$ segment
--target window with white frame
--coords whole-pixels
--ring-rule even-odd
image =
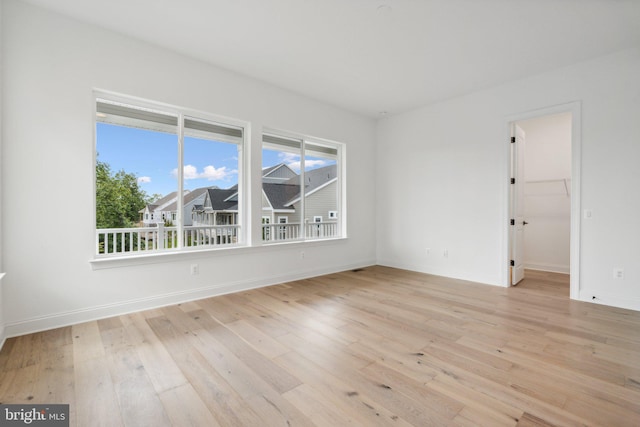
[[[286,228],[279,225],[278,233],[269,233],[264,230],[275,226],[270,224],[263,224],[263,231],[262,235],[265,242],[288,241],[343,237],[344,228],[337,218],[342,206],[342,201],[344,193],[341,176],[343,144],[276,132],[265,132],[263,136],[262,165],[263,196],[267,199],[263,205],[263,215],[269,213],[286,216],[288,220]],[[327,212],[335,212],[335,216],[324,223],[322,219]]]
[[[117,97],[105,94],[96,94],[96,256],[127,256],[141,253],[227,246],[243,244],[242,203],[242,157],[246,124],[180,108]],[[207,208],[192,203],[198,196],[208,198]],[[201,220],[187,226],[184,219],[193,217]]]

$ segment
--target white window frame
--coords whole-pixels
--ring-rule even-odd
[[[321,216],[314,216],[313,218],[313,222],[316,223],[322,223],[323,221],[323,217]]]
[[[338,214],[337,211],[329,211],[328,214],[328,219],[336,219],[338,218]]]
[[[93,94],[94,98],[93,108],[94,125],[98,122],[96,108],[100,100],[110,103],[122,104],[145,110],[156,111],[169,115],[174,115],[178,117],[177,135],[178,139],[178,152],[177,156],[178,176],[177,194],[184,194],[184,164],[183,157],[185,132],[184,127],[184,122],[187,118],[217,123],[232,128],[242,128],[242,140],[237,143],[238,153],[238,188],[239,192],[237,221],[238,229],[237,243],[232,246],[211,247],[203,245],[203,249],[184,246],[183,238],[184,219],[183,221],[184,197],[177,197],[177,203],[176,222],[178,243],[176,248],[157,251],[109,254],[98,254],[97,227],[96,230],[96,251],[94,255],[94,260],[99,261],[111,258],[138,258],[142,256],[152,256],[163,254],[209,250],[220,250],[231,247],[246,246],[250,243],[247,237],[249,233],[248,216],[248,193],[247,189],[249,168],[247,162],[246,150],[250,133],[250,122],[234,119],[196,110],[114,93],[96,90]],[[97,159],[97,132],[94,136],[93,161],[93,170],[95,171]],[[93,191],[95,204],[96,184],[96,177],[94,171],[93,180]],[[94,204],[93,215],[93,223],[96,223],[96,210]],[[150,215],[152,222],[155,216],[152,211]]]
[[[300,175],[301,183],[304,182],[304,159],[307,154],[307,143],[311,146],[329,147],[336,151],[337,171],[337,175],[338,183],[336,196],[337,200],[337,211],[330,211],[336,213],[338,228],[337,236],[330,239],[340,239],[347,238],[346,207],[346,145],[343,143],[287,131],[265,127],[263,130],[263,141],[262,148],[281,149],[276,145],[269,145],[264,142],[264,135],[300,141],[301,145],[300,151],[301,157],[301,170]],[[313,239],[305,237],[305,222],[304,217],[305,205],[305,197],[301,197],[301,238],[297,241],[313,241],[319,239]],[[340,216],[337,212],[341,212]]]

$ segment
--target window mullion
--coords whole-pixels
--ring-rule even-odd
[[[305,173],[305,142],[303,139],[301,142],[300,167],[300,211],[300,236],[302,236],[303,240],[307,239],[306,233],[305,220],[305,186],[306,182]]]
[[[179,113],[178,122],[178,193],[176,201],[177,213],[177,248],[181,250],[184,246],[184,234],[183,229],[184,221],[183,217],[184,209],[184,162],[184,123],[185,119],[183,113]]]

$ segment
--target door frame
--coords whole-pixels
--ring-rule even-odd
[[[503,132],[504,147],[503,166],[504,175],[503,184],[503,255],[502,260],[503,286],[510,287],[510,256],[511,252],[510,229],[510,209],[512,201],[510,192],[511,164],[511,130],[512,124],[518,121],[550,115],[569,112],[572,114],[571,133],[571,212],[570,249],[570,299],[579,299],[580,287],[580,251],[581,227],[581,103],[577,101],[508,115],[504,117]]]
[[[526,143],[526,136],[524,130],[517,124],[520,122],[512,122],[511,139],[511,169],[511,177],[515,179],[515,183],[511,185],[510,192],[510,220],[515,221],[510,227],[510,260],[514,260],[514,264],[510,270],[510,285],[514,286],[524,278],[524,228],[525,224],[524,211],[524,170]]]

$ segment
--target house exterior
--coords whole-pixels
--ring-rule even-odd
[[[193,205],[191,209],[191,215],[192,225],[197,226],[233,225],[238,223],[237,219],[238,209],[238,195],[237,186],[234,186],[229,189],[209,188],[204,195],[203,203]]]
[[[202,187],[190,191],[184,195],[183,202],[183,223],[186,227],[192,225],[192,217],[191,213],[194,206],[203,204],[208,189],[218,188],[216,187]],[[171,204],[167,205],[163,210],[165,217],[174,224],[177,218],[178,207],[175,199]]]
[[[337,165],[333,165],[305,172],[304,178],[305,182],[305,204],[304,208],[305,214],[304,223],[334,222],[337,221],[337,207],[338,203],[337,180]],[[300,193],[295,198],[287,202],[287,206],[293,207],[296,212],[300,212],[302,210]]]
[[[174,224],[177,219],[178,205],[178,201],[176,196],[177,192],[173,192],[150,204],[146,205],[144,209],[140,210],[140,226],[145,227],[155,226],[159,223],[165,223]],[[204,187],[196,189],[184,191],[183,210],[183,217],[184,225],[188,226],[192,225],[192,219],[191,212],[194,206],[203,204],[206,193],[208,189],[218,187]]]
[[[155,226],[159,223],[164,223],[167,218],[171,221],[171,212],[167,210],[167,207],[176,203],[177,197],[177,191],[174,191],[154,202],[145,206],[144,208],[139,211],[140,215],[140,226],[145,227],[150,227]]]
[[[296,172],[287,165],[283,163],[281,163],[271,167],[264,168],[262,172],[263,178],[263,183],[278,183],[282,184],[289,180],[298,176]]]
[[[306,237],[329,237],[337,234],[337,165],[332,165],[308,171],[304,175],[305,184],[304,217],[301,222],[302,207],[300,176],[284,163],[263,169],[262,214],[263,240],[290,240],[300,237],[300,226],[307,226]],[[237,186],[228,189],[209,189],[205,195],[203,205],[193,205],[191,212],[193,226],[237,225],[238,213]]]

